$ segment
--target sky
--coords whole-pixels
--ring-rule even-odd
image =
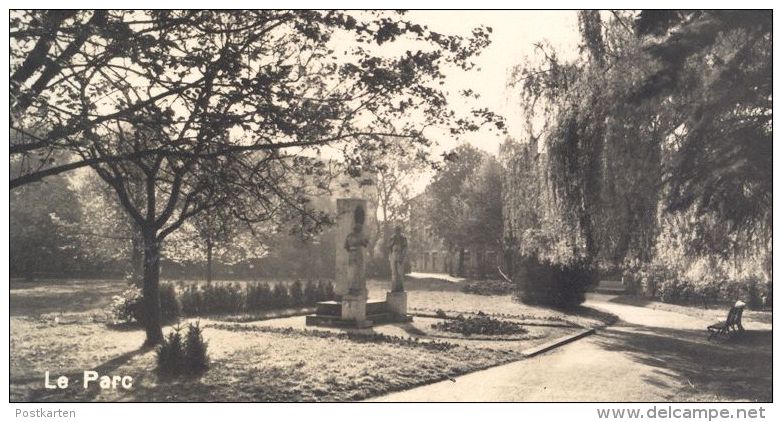
[[[509,136],[521,139],[521,110],[516,96],[507,86],[508,77],[513,67],[528,57],[534,56],[534,44],[545,40],[557,50],[561,58],[566,60],[577,55],[579,39],[577,11],[457,11],[409,11],[405,19],[429,26],[432,30],[446,34],[469,36],[473,28],[483,25],[492,27],[491,43],[474,61],[477,65],[474,70],[466,71],[456,68],[448,69],[443,72],[446,76],[446,89],[449,93],[449,104],[458,112],[465,113],[474,108],[486,108],[505,117],[508,128],[507,135],[484,129],[460,140],[445,135],[437,137],[438,145],[432,147],[432,157],[436,156],[465,142],[496,156],[501,143]],[[431,181],[433,175],[431,171],[417,175],[411,187],[414,194],[422,192]],[[456,93],[468,88],[480,94],[480,99],[469,102]]]
[[[443,33],[468,36],[476,26],[484,25],[492,28],[491,43],[475,60],[478,69],[467,72],[455,68],[445,72],[447,90],[453,94],[449,98],[452,106],[458,111],[485,107],[505,117],[509,127],[509,135],[518,138],[520,133],[519,116],[520,110],[514,96],[506,86],[508,77],[513,66],[521,63],[524,57],[534,55],[534,43],[546,40],[560,52],[577,54],[579,39],[576,11],[442,11],[410,11],[406,19],[428,25],[432,30]],[[484,130],[467,139],[469,143],[492,154],[497,154],[499,146],[506,136]],[[468,87],[482,96],[472,104],[454,94]],[[443,136],[434,152],[438,153],[456,147],[460,142]],[[568,59],[568,54],[561,54],[561,58]]]

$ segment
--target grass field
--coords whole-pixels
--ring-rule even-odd
[[[155,373],[155,350],[139,349],[145,337],[141,329],[110,330],[103,322],[102,314],[112,297],[126,287],[123,281],[91,280],[50,280],[33,283],[11,282],[11,401],[340,401],[361,399],[434,381],[523,358],[522,351],[530,346],[573,330],[568,328],[534,327],[528,339],[516,342],[477,342],[442,339],[439,343],[450,343],[444,348],[432,348],[428,341],[401,341],[403,337],[416,334],[404,332],[395,340],[357,341],[333,331],[269,326],[262,323],[232,324],[206,319],[201,320],[212,363],[210,370],[200,378],[171,380],[159,379]],[[439,309],[449,312],[485,312],[529,322],[564,322],[591,325],[600,323],[601,314],[569,314],[518,304],[508,296],[477,296],[458,292],[458,285],[434,280],[417,280],[408,284],[410,309],[417,312],[431,313]],[[133,390],[101,390],[93,386],[85,390],[82,385],[83,370],[94,370],[103,375],[131,375],[134,379]],[[53,379],[64,374],[72,380],[66,390],[48,390],[42,387],[46,370]],[[372,280],[368,284],[371,297],[382,297],[387,283]]]

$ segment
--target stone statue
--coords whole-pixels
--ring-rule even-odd
[[[347,236],[344,243],[344,247],[348,254],[347,276],[349,283],[349,289],[350,293],[355,294],[365,293],[366,288],[363,271],[364,269],[364,249],[368,244],[368,240],[363,232],[364,218],[364,213],[363,208],[357,207],[354,214],[354,223],[351,231]]]
[[[390,262],[391,268],[392,292],[403,292],[404,290],[403,282],[404,274],[404,267],[407,250],[407,239],[402,233],[402,227],[396,226],[394,235],[390,238]]]

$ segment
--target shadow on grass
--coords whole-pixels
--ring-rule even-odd
[[[405,331],[405,333],[411,336],[416,337],[426,337],[427,333],[420,329],[416,327],[411,323],[399,323],[401,324],[396,324],[398,327]]]
[[[125,281],[108,280],[44,280],[35,282],[13,283],[10,287],[10,316],[37,316],[48,313],[67,312],[84,312],[96,309],[103,309],[111,303],[112,296],[120,293],[126,286]]]
[[[710,303],[706,306],[694,303],[688,304],[666,303],[640,296],[628,295],[618,295],[608,300],[608,302],[637,307],[656,308],[698,317],[706,315],[719,319],[723,317],[727,317],[728,312],[731,307],[731,303]],[[772,324],[772,312],[769,310],[764,310],[746,309],[743,315],[744,321],[756,322],[766,324]]]
[[[705,400],[736,401],[740,400],[759,401],[772,401],[772,355],[771,351],[772,331],[756,331],[748,330],[736,338],[719,342],[708,342],[705,330],[681,330],[622,323],[609,330],[601,331],[596,337],[598,344],[606,350],[622,352],[639,363],[656,368],[655,373],[670,382],[663,387],[674,388],[685,386],[677,391],[673,390],[673,399],[678,401]],[[651,385],[658,385],[662,381],[649,378],[644,380]]]

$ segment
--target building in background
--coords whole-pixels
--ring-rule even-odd
[[[497,268],[501,263],[502,255],[498,251],[484,248],[478,245],[468,245],[460,252],[458,248],[449,248],[442,239],[434,234],[428,223],[428,204],[430,200],[426,191],[412,199],[410,208],[409,241],[408,258],[411,270],[415,272],[436,273],[445,273],[458,276],[477,277],[496,277]]]

